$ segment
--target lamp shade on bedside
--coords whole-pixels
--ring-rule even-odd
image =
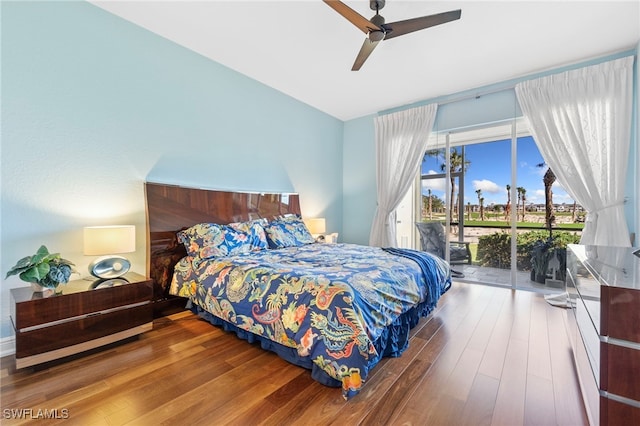
[[[100,278],[113,278],[122,276],[128,272],[131,266],[129,260],[121,256],[116,256],[115,253],[127,253],[135,251],[135,226],[131,225],[123,225],[119,226],[97,226],[84,228],[84,255],[105,255],[94,260],[89,266],[89,272],[93,275]]]
[[[310,233],[315,236],[326,233],[326,222],[325,218],[311,218],[309,219],[305,219],[304,221]]]
[[[97,226],[84,228],[84,255],[100,255],[135,252],[135,226],[131,225],[125,225],[123,226]]]

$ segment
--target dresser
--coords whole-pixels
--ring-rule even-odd
[[[152,281],[143,276],[133,273],[129,273],[124,276],[124,280],[76,280],[60,286],[61,293],[46,298],[42,293],[35,293],[28,287],[24,287],[11,289],[11,319],[15,329],[16,343],[16,368],[23,368],[75,354],[135,336],[152,329],[153,322],[152,301],[153,290]]]
[[[623,425],[640,424],[640,258],[634,255],[632,248],[598,246],[569,245],[567,252],[567,290],[571,301],[573,315],[568,315],[568,326],[573,348],[575,365],[590,423],[596,425]]]

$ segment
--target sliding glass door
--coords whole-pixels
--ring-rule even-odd
[[[416,222],[427,224],[417,226],[430,231],[441,228],[443,237],[441,255],[449,260],[461,280],[494,285],[552,291],[562,277],[545,272],[545,276],[536,279],[532,264],[533,249],[536,243],[547,241],[550,234],[548,226],[549,208],[556,219],[551,228],[554,240],[559,235],[568,241],[578,239],[581,228],[580,209],[561,188],[548,182],[549,172],[531,136],[523,125],[514,122],[433,135],[429,150],[425,153],[420,174],[419,192],[416,202]],[[424,249],[424,232],[422,242],[417,234],[415,241],[417,249]],[[435,241],[434,233],[429,235],[429,242]],[[548,195],[553,194],[553,202],[549,204]]]

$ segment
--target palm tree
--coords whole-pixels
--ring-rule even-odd
[[[523,187],[517,187],[516,189],[518,198],[516,206],[516,217],[521,203],[521,201],[523,206],[524,206],[524,202],[522,201],[523,197],[523,192],[525,191]],[[524,220],[524,207],[523,209],[523,222]]]
[[[452,148],[449,159],[450,165],[449,169],[451,190],[449,211],[451,215],[451,219],[453,222],[454,204],[454,200],[456,200],[455,193],[455,177],[453,173],[462,172],[462,178],[464,178],[464,174],[468,169],[471,161],[465,160],[463,164],[461,152],[460,154],[456,148]],[[425,156],[432,156],[436,157],[444,154],[444,150],[440,149],[441,150],[430,150],[425,153]],[[441,171],[446,173],[446,161],[441,166]]]
[[[480,210],[480,220],[483,221],[484,221],[484,215],[483,202],[484,198],[482,198],[482,193],[481,189],[479,189],[475,191],[478,197],[479,206]]]
[[[432,193],[431,189],[428,189],[428,208],[429,220],[432,220]]]
[[[507,194],[508,198],[507,203],[505,207],[505,219],[508,220],[509,220],[510,211],[511,207],[511,195],[510,191],[511,187],[508,183],[506,186]]]
[[[522,220],[524,223],[525,219],[525,209],[526,193],[526,189],[524,188],[523,187],[521,191],[522,193],[521,197],[522,203]]]
[[[543,180],[545,191],[545,223],[547,228],[549,232],[549,237],[552,238],[552,227],[555,222],[555,217],[554,213],[553,200],[552,186],[556,179],[556,177],[554,173],[549,166],[544,175]],[[543,167],[547,165],[545,163],[541,163],[536,166],[539,167]]]

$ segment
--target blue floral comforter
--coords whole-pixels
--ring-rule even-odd
[[[194,271],[187,257],[176,266],[171,293],[189,298],[199,311],[203,310],[239,329],[288,348],[302,359],[311,360],[313,370],[319,369],[331,379],[322,383],[342,386],[345,398],[357,394],[370,370],[384,356],[399,356],[408,344],[408,330],[435,307],[439,298],[450,286],[449,266],[442,260],[427,253],[403,249],[387,249],[349,244],[315,244],[273,249],[205,260]],[[401,328],[400,332],[388,332],[391,327]]]

